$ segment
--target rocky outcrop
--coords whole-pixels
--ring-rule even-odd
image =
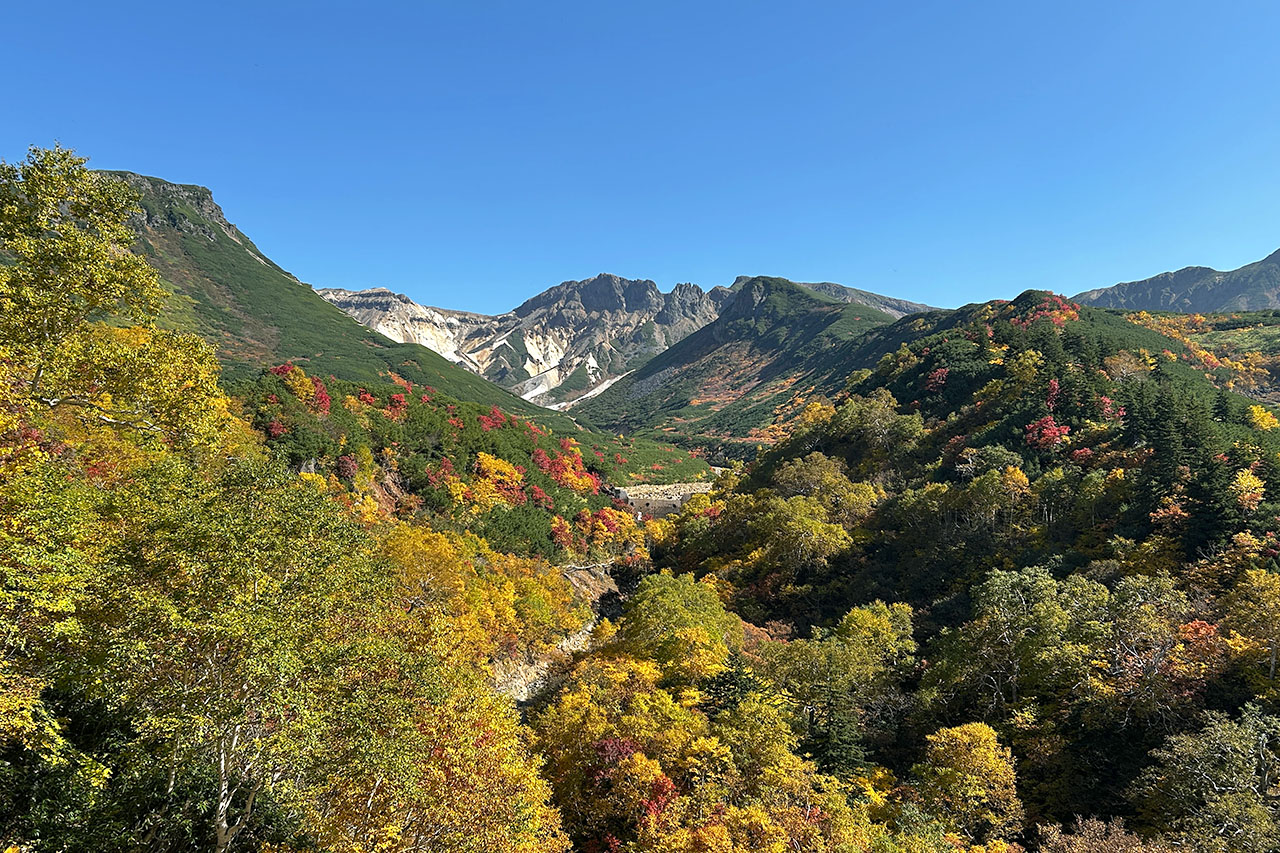
[[[533,297],[507,314],[485,315],[418,305],[407,297],[382,288],[360,291],[317,289],[319,294],[366,326],[397,341],[419,343],[534,402],[548,405],[572,402],[641,363],[714,320],[732,295],[725,287],[707,292],[692,284],[679,284],[669,293],[661,293],[654,282],[602,274],[586,280],[565,282]]]
[[[655,485],[635,485],[617,489],[618,498],[627,503],[638,513],[659,518],[678,511],[692,495],[708,493],[713,488],[710,482],[692,482]]]
[[[175,184],[160,179],[129,172],[105,172],[111,176],[123,179],[138,191],[141,197],[141,210],[130,223],[136,232],[143,233],[148,229],[171,228],[186,234],[197,234],[211,241],[215,240],[220,232],[243,246],[247,243],[236,226],[228,221],[208,188],[196,185]],[[250,250],[252,255],[264,264],[269,262],[255,251]]]

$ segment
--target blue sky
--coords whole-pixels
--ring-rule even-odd
[[[25,3],[6,11],[4,119],[0,120],[0,156],[13,162],[32,144],[74,146],[100,168],[127,169],[211,187],[227,213],[272,258],[307,282],[325,286],[385,286],[444,307],[500,312],[554,283],[602,272],[710,287],[746,273],[832,281],[944,306],[1017,294],[1030,286],[1072,293],[1191,264],[1233,268],[1280,248],[1280,4],[1151,2],[679,3],[495,3]]]

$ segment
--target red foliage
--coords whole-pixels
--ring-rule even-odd
[[[277,376],[283,376],[287,375],[297,368],[289,361],[285,362],[286,363],[269,368],[269,372]]]
[[[1092,460],[1095,452],[1089,448],[1080,448],[1072,451],[1071,456],[1072,461],[1078,464],[1085,464]]]
[[[312,402],[312,406],[315,412],[321,415],[325,415],[329,414],[331,406],[331,398],[323,381],[318,377],[313,376],[311,379],[314,391],[314,396]]]
[[[492,406],[489,415],[479,415],[479,422],[483,431],[488,432],[494,429],[506,426],[508,422],[508,416],[503,413],[496,405]]]
[[[572,550],[574,543],[574,537],[572,529],[569,523],[563,517],[556,515],[551,522],[552,538],[554,543],[559,547],[566,550]]]
[[[617,466],[626,465],[629,461],[619,452],[615,454],[614,461]]]
[[[945,386],[949,372],[949,368],[945,367],[939,367],[928,374],[925,385],[927,391],[934,392],[942,390]]]
[[[1122,419],[1125,415],[1125,411],[1124,407],[1115,407],[1112,399],[1104,395],[1098,397],[1101,404],[1101,412],[1104,417],[1110,419]]]
[[[405,393],[396,393],[391,395],[389,401],[386,413],[389,418],[394,421],[399,421],[404,417],[407,411],[407,402]]]
[[[1026,426],[1026,441],[1027,445],[1040,450],[1051,450],[1057,448],[1071,431],[1069,426],[1057,424],[1053,416],[1048,415]]]
[[[957,435],[948,440],[943,448],[943,458],[953,460],[958,457],[961,451],[965,448],[967,440],[967,436],[963,435]]]
[[[357,397],[360,402],[368,405],[377,406],[377,399],[363,388],[359,390]]]
[[[651,820],[656,818],[663,813],[666,809],[678,796],[678,792],[672,780],[664,774],[655,778],[651,784],[649,795],[641,804],[645,811],[646,817]]]
[[[1073,321],[1079,319],[1079,306],[1061,296],[1054,294],[1048,294],[1041,303],[1022,317],[1014,317],[1010,319],[1011,323],[1019,328],[1026,329],[1036,321],[1043,318],[1048,319],[1057,327],[1063,327],[1067,321]]]
[[[426,474],[428,480],[433,487],[438,487],[449,476],[454,475],[455,469],[453,464],[450,458],[444,457],[435,469],[427,469]]]
[[[597,475],[586,470],[581,457],[574,447],[571,439],[562,439],[561,447],[566,448],[566,452],[551,456],[541,448],[535,448],[531,455],[533,463],[561,487],[582,493],[599,494],[600,479]]]
[[[536,485],[530,486],[530,496],[536,505],[545,510],[549,511],[554,509],[554,501],[546,492]]]
[[[1055,378],[1051,378],[1048,384],[1048,390],[1046,398],[1046,406],[1051,412],[1055,409],[1060,393],[1060,382]]]
[[[277,419],[273,419],[267,426],[266,431],[270,438],[277,438],[288,432],[288,428],[281,422]]]
[[[347,455],[342,455],[337,458],[335,466],[335,472],[339,478],[349,481],[354,478],[358,470],[358,464],[354,457]]]

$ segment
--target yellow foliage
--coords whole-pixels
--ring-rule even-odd
[[[1242,469],[1235,474],[1230,487],[1230,491],[1240,508],[1247,513],[1256,510],[1264,497],[1265,485],[1263,481],[1248,469]]]
[[[288,371],[282,378],[285,384],[298,400],[304,403],[310,402],[315,396],[315,386],[300,367],[294,366],[292,370]]]
[[[927,806],[954,830],[974,840],[1003,837],[1019,825],[1023,812],[1016,790],[1016,778],[1011,750],[1000,744],[993,729],[984,723],[970,723],[956,727],[941,729],[928,736],[925,761],[914,769],[920,780],[920,792]]]
[[[1274,429],[1280,425],[1280,420],[1273,414],[1263,406],[1254,404],[1250,406],[1248,410],[1248,417],[1251,424],[1254,428],[1263,431],[1269,431]]]

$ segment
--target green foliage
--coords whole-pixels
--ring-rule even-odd
[[[1203,730],[1172,736],[1152,754],[1156,762],[1139,778],[1133,792],[1150,824],[1169,828],[1171,836],[1181,845],[1199,851],[1241,851],[1249,853],[1273,850],[1280,844],[1280,824],[1276,810],[1277,776],[1280,771],[1280,720],[1250,705],[1236,721],[1218,712],[1207,713]]]
[[[618,637],[621,648],[631,655],[655,661],[662,668],[665,678],[673,683],[699,682],[723,670],[730,653],[741,648],[742,628],[739,617],[726,612],[713,587],[696,581],[689,575],[675,576],[660,574],[644,578],[627,606],[626,617]]]

